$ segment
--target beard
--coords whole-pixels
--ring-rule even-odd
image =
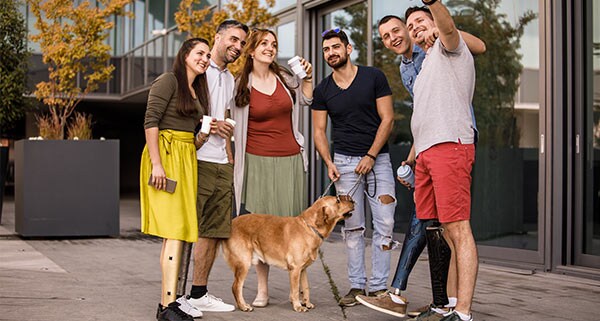
[[[227,64],[235,62],[240,56],[240,54],[234,54],[229,50],[235,50],[235,49],[231,47],[227,47],[225,51],[224,58],[224,60]]]
[[[348,55],[344,55],[346,56],[337,56],[339,57],[337,62],[335,63],[333,63],[328,60],[327,63],[332,69],[337,69],[342,67],[348,63]]]

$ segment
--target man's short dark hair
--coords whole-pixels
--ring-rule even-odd
[[[393,19],[396,19],[404,23],[405,21],[399,17],[395,15],[387,15],[385,16],[379,20],[378,24],[378,28],[383,24],[387,23],[388,22]]]
[[[338,28],[333,29],[329,30],[322,35],[322,41],[334,38],[339,38],[342,43],[346,46],[350,43],[348,37],[344,31]]]
[[[407,21],[409,16],[413,13],[416,12],[420,11],[424,12],[430,17],[433,19],[430,9],[424,6],[420,7],[418,6],[414,6],[408,8],[405,13],[405,21]]]
[[[216,33],[220,33],[230,28],[238,28],[242,29],[245,33],[249,33],[249,27],[246,25],[236,20],[230,19],[231,20],[226,20],[221,23],[217,28]]]

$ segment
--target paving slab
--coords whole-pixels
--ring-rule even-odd
[[[121,200],[121,236],[116,238],[23,239],[14,233],[14,203],[9,199],[4,205],[0,230],[0,321],[105,321],[155,321],[156,306],[160,298],[160,268],[158,260],[161,247],[161,239],[144,235],[139,232],[139,203],[134,197]],[[475,320],[600,320],[600,282],[591,280],[546,273],[526,274],[519,270],[504,269],[482,263],[480,269],[473,307]],[[287,272],[273,267],[269,276],[270,305],[265,308],[258,308],[253,312],[205,313],[203,320],[285,320],[289,321],[332,320],[400,320],[394,317],[360,306],[342,309],[337,305],[328,276],[324,269],[325,265],[341,296],[350,289],[346,276],[344,246],[339,233],[334,233],[322,246],[323,257],[308,268],[312,302],[317,308],[305,313],[294,312],[288,300],[289,284]],[[413,308],[425,305],[431,300],[427,257],[423,255],[417,263],[409,281],[409,286],[404,295],[408,297]],[[229,303],[234,303],[231,292],[232,274],[221,256],[215,262],[209,282],[209,291]],[[251,271],[246,282],[244,294],[247,301],[253,301],[256,289],[256,274]],[[399,253],[398,249],[393,252],[391,273],[393,274]]]

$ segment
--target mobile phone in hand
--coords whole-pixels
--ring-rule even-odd
[[[174,193],[177,183],[178,182],[174,180],[169,178],[166,178],[166,187],[165,191],[169,193]],[[149,179],[148,184],[149,185],[154,187],[153,183],[152,182],[152,174]]]

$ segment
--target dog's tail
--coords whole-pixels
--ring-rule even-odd
[[[219,239],[217,245],[217,253],[222,252],[223,257],[225,261],[233,271],[233,267],[230,262],[231,258],[231,251],[228,245],[227,240],[228,239]]]

